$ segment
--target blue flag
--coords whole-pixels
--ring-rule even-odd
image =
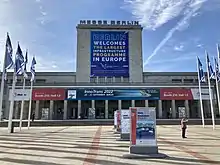
[[[36,62],[35,57],[33,57],[30,69],[31,75],[32,73],[31,81],[34,81],[35,77],[35,68]]]
[[[204,73],[202,64],[199,58],[200,57],[197,57],[198,61],[198,67],[197,65],[198,69],[199,82],[206,82],[205,78],[205,74]]]
[[[215,59],[215,71],[216,73],[215,78],[216,76],[218,83],[220,80],[220,75],[218,62],[216,58]]]
[[[24,70],[23,68],[25,63],[22,51],[18,42],[18,46],[15,58],[15,67],[16,75],[20,75],[23,74]]]
[[[207,54],[207,62],[209,75],[209,79],[215,79],[215,74],[212,67],[211,63],[209,59],[208,52]]]
[[[14,64],[12,57],[13,53],[13,50],[10,38],[8,32],[7,35],[6,43],[5,52],[5,61],[4,68],[3,68],[5,72],[5,76],[4,78],[6,81],[7,77],[7,70],[13,68]]]
[[[26,53],[24,61],[24,71],[23,75],[24,73],[24,78],[28,78],[27,72],[27,68],[28,58],[28,51],[26,51]]]

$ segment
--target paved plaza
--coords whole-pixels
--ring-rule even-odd
[[[29,130],[25,127],[20,133],[16,127],[14,134],[8,134],[6,128],[0,128],[1,131],[0,136],[0,165],[22,165],[20,164],[32,165],[90,165],[94,164],[99,165],[154,165],[196,165],[203,164],[207,165],[220,164],[220,128],[218,125],[213,132],[211,125],[204,128],[200,126],[189,126],[188,133],[188,138],[184,140],[180,138],[180,126],[158,126],[157,132],[158,134],[158,143],[160,152],[168,155],[169,157],[165,159],[141,159],[137,160],[131,159],[126,159],[122,158],[122,155],[128,153],[129,142],[116,141],[119,135],[113,135],[113,127],[107,126],[74,126],[72,127],[34,127]]]

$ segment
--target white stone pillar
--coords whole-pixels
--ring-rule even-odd
[[[40,112],[39,107],[40,101],[38,99],[35,104],[35,119],[38,120],[39,118],[39,110]]]
[[[105,100],[105,119],[108,119],[108,100]]]
[[[54,101],[52,100],[50,100],[50,104],[49,113],[49,120],[53,120],[53,115],[54,105]]]
[[[176,117],[176,109],[175,100],[172,100],[171,103],[172,114],[172,118],[175,119]]]
[[[135,100],[132,100],[131,102],[131,106],[134,107],[135,107]]]
[[[14,117],[16,118],[14,119],[19,119],[20,114],[19,109],[19,101],[15,101],[15,112],[14,110],[15,113]]]
[[[91,108],[95,109],[95,100],[92,100],[92,107]]]
[[[198,111],[197,109],[198,113],[198,118],[201,118],[201,106],[200,108],[201,104],[200,106],[200,100],[198,100],[197,103]]]
[[[189,118],[190,118],[189,104],[189,101],[187,100],[186,99],[184,103],[185,105],[186,113],[186,117]]]
[[[118,110],[121,110],[122,108],[122,100],[118,100]]]
[[[149,107],[149,101],[147,100],[145,100],[145,107]]]
[[[64,100],[64,107],[63,120],[67,120],[68,111],[67,107],[68,105],[68,101],[66,100]]]
[[[158,115],[159,119],[163,118],[162,105],[162,100],[158,100]]]
[[[78,100],[78,114],[77,118],[78,118],[81,112],[81,100]]]

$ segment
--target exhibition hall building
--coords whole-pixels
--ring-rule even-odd
[[[23,117],[27,120],[28,114],[29,99],[32,99],[32,113],[35,113],[35,118],[42,120],[74,120],[80,117],[86,119],[114,119],[114,110],[127,109],[130,107],[156,107],[156,117],[159,119],[176,119],[185,116],[189,118],[201,118],[198,83],[198,77],[196,72],[143,72],[142,34],[142,26],[136,21],[109,21],[81,20],[77,27],[76,72],[37,72],[37,64],[36,67],[36,76],[31,97],[29,80],[27,82],[26,90],[22,90],[22,77],[18,77],[15,94],[11,94],[11,89],[13,74],[8,72],[8,78],[5,84],[3,108],[3,118],[8,119],[10,100],[15,99],[14,110],[14,119],[20,119],[21,101],[25,99],[24,112]],[[202,95],[205,119],[211,116],[210,106],[208,84],[202,84]],[[214,109],[217,116],[217,111],[216,90],[213,82],[212,90]]]

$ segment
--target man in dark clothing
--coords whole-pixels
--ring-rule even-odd
[[[182,138],[187,138],[185,134],[186,134],[187,124],[188,120],[185,118],[184,117],[181,121],[182,134]]]
[[[32,122],[34,122],[35,118],[35,113],[33,113],[32,116]]]

